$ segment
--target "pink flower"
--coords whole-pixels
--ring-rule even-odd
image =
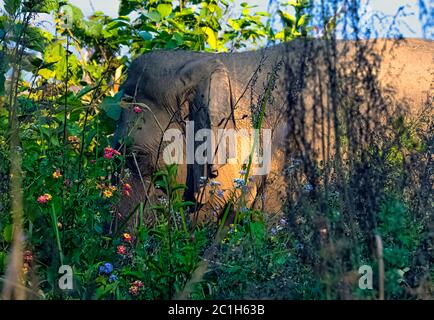
[[[118,155],[122,154],[118,151],[110,147],[106,147],[104,150],[104,158],[108,159],[112,159],[114,155]]]
[[[137,296],[139,292],[139,288],[136,286],[131,286],[129,289],[129,293],[134,296]]]
[[[130,184],[127,183],[123,185],[123,195],[128,196],[130,196],[132,191],[132,188]]]
[[[140,288],[144,286],[143,282],[139,280],[135,280],[137,281],[134,281],[132,285],[137,287]]]
[[[117,248],[117,253],[121,255],[125,255],[126,253],[126,247],[123,245],[119,245]]]
[[[139,106],[135,106],[133,109],[133,111],[137,114],[141,113],[142,111],[142,110]]]
[[[40,204],[46,204],[47,202],[52,200],[52,196],[49,194],[45,194],[40,196],[39,196],[37,200]]]

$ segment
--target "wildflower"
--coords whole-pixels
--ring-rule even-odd
[[[307,183],[303,188],[306,193],[309,193],[313,191],[313,186],[309,183]]]
[[[98,269],[99,274],[105,274],[106,273],[105,268],[104,266],[100,266]]]
[[[271,234],[274,235],[276,235],[278,231],[276,227],[273,227],[271,230]]]
[[[103,194],[104,198],[111,198],[113,196],[113,192],[111,190],[107,189],[103,191]]]
[[[249,176],[248,179],[249,182],[253,182],[254,181],[254,177],[253,176]]]
[[[158,198],[160,199],[158,199],[161,205],[166,206],[168,205],[168,201],[167,198],[166,198],[162,196],[160,197]]]
[[[280,224],[284,226],[284,224],[285,226],[287,222],[286,219],[282,219],[284,218],[280,219]]]
[[[217,196],[221,198],[225,197],[224,196],[224,191],[220,189],[218,190],[217,191]]]
[[[57,170],[52,174],[54,175],[52,175],[54,179],[60,179],[58,178],[62,177],[62,175],[59,169],[55,169]]]
[[[242,170],[241,169],[239,173],[241,174],[239,175],[246,175],[247,173],[247,171],[243,169]]]
[[[139,291],[139,288],[136,286],[131,286],[129,289],[129,293],[134,296],[138,295]]]
[[[104,158],[108,159],[112,159],[114,155],[118,155],[122,154],[118,151],[110,147],[106,147],[104,150]]]
[[[211,180],[210,184],[211,186],[212,187],[221,186],[221,183],[220,182],[215,180]]]
[[[42,195],[38,197],[37,201],[41,204],[45,204],[50,201],[52,200],[52,196],[51,195],[47,193],[47,194]]]
[[[144,285],[142,281],[138,280],[136,280],[135,282],[134,280],[133,286],[135,286],[139,288],[142,288]]]
[[[125,255],[126,253],[126,247],[123,245],[119,245],[117,248],[117,253],[121,255]]]
[[[133,109],[133,111],[137,114],[141,113],[142,111],[142,110],[139,106],[135,106]]]
[[[28,263],[32,262],[33,258],[32,252],[30,250],[26,250],[23,255],[24,255],[23,260],[24,258],[24,262]]]
[[[109,281],[110,283],[114,282],[118,280],[118,277],[116,275],[112,274],[111,276],[110,274]]]
[[[244,186],[246,185],[244,184],[246,184],[244,179],[239,178],[235,178],[237,179],[234,179],[234,182],[236,186],[236,188],[240,188]]]
[[[123,185],[123,195],[128,196],[130,196],[132,191],[132,188],[130,184],[127,183]]]
[[[107,273],[111,273],[113,270],[113,265],[110,263],[106,262],[104,265],[105,269]]]
[[[109,274],[113,272],[113,265],[110,263],[107,262],[105,263],[101,266],[99,268],[99,270],[98,268],[100,274]]]
[[[123,241],[130,243],[131,243],[132,239],[131,235],[128,233],[124,233],[123,236]]]
[[[27,274],[29,271],[29,264],[27,263],[23,263],[23,265],[22,270],[23,274]]]

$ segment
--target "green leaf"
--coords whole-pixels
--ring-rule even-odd
[[[84,21],[83,24],[83,28],[85,32],[86,35],[90,37],[95,38],[99,37],[101,35],[102,29],[103,27],[99,21],[92,20],[90,21]]]
[[[84,16],[81,10],[77,7],[73,5],[69,4],[68,4],[61,7],[66,16],[66,20],[69,18],[69,19],[73,21],[65,21],[68,24],[81,24],[81,23],[83,20]]]
[[[0,272],[3,272],[6,266],[6,263],[7,257],[5,252],[0,252]]]
[[[307,16],[307,14],[305,14],[301,16],[297,23],[297,27],[299,27],[305,24]]]
[[[170,15],[172,12],[172,6],[173,5],[164,3],[165,4],[159,4],[157,7],[157,11],[158,11],[160,15],[163,19]]]
[[[139,34],[142,38],[146,41],[152,40],[153,36],[149,32],[145,31],[140,31]]]
[[[24,5],[24,9],[23,11],[27,12],[42,13],[49,14],[50,12],[57,11],[59,7],[59,1],[57,0],[40,0],[39,3],[33,2],[25,2]]]
[[[173,38],[176,42],[178,46],[182,45],[184,43],[184,39],[183,35],[177,32],[176,31],[173,35]]]
[[[140,4],[138,1],[134,0],[121,0],[121,2],[119,10],[119,15],[122,16],[126,16],[128,15],[137,8],[138,8]]]
[[[3,230],[3,237],[4,241],[8,242],[9,244],[12,240],[13,229],[13,225],[11,224],[8,225],[7,224]]]
[[[105,112],[108,117],[116,121],[118,121],[120,118],[121,113],[122,109],[119,103],[116,98],[110,97],[106,97],[103,102],[99,107],[99,108]]]
[[[148,13],[144,16],[147,16],[151,21],[156,22],[160,22],[161,20],[161,18],[159,12],[155,11],[153,11]]]
[[[250,229],[257,245],[261,243],[265,238],[265,227],[263,223],[259,222],[251,222],[250,225]]]
[[[3,95],[5,90],[5,85],[4,87],[5,81],[5,76],[3,72],[1,72],[0,75],[0,95]]]
[[[21,3],[21,0],[5,0],[4,3],[4,8],[6,12],[10,15],[15,15],[19,8]]]

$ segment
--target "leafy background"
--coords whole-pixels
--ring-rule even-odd
[[[182,200],[183,185],[176,184],[177,167],[166,167],[154,175],[154,185],[165,190],[167,198],[150,210],[140,206],[135,221],[127,221],[128,213],[117,212],[116,204],[120,198],[128,196],[128,171],[124,171],[124,158],[109,149],[116,121],[120,118],[120,87],[133,57],[158,48],[219,52],[239,51],[303,37],[325,37],[334,32],[339,13],[335,11],[324,17],[322,27],[314,26],[309,0],[279,2],[275,17],[247,3],[235,4],[229,0],[149,0],[122,0],[117,18],[98,12],[86,17],[80,8],[66,1],[49,0],[37,1],[5,0],[0,22],[0,278],[9,279],[14,270],[20,285],[14,288],[11,297],[19,298],[24,296],[41,299],[170,299],[187,291],[190,298],[203,299],[220,298],[267,298],[300,299],[377,298],[379,288],[364,292],[357,287],[357,269],[362,262],[377,267],[376,256],[362,236],[350,246],[331,232],[341,219],[342,204],[333,193],[327,194],[325,214],[330,227],[330,242],[328,246],[308,247],[313,233],[324,233],[308,217],[316,210],[303,191],[298,205],[297,232],[289,222],[289,211],[273,218],[241,205],[235,208],[240,221],[226,228],[213,221],[203,226],[195,226],[188,217],[189,204]],[[433,270],[428,261],[422,269],[423,278],[412,283],[403,276],[418,267],[418,258],[424,245],[429,246],[428,218],[421,219],[402,190],[386,190],[378,216],[378,233],[383,237],[386,268],[386,298],[423,298],[431,295]],[[388,158],[391,176],[403,174],[404,155],[429,153],[431,140],[416,137],[402,124],[402,141]],[[61,264],[72,265],[74,273],[74,290],[60,290],[58,286],[58,269]],[[193,284],[189,280],[195,277],[204,257],[212,262],[207,273],[202,272]],[[48,32],[40,14],[51,14],[56,27]],[[8,286],[2,281],[3,293],[6,298]],[[310,250],[310,262],[306,263],[306,250]],[[215,240],[214,252],[206,251]],[[331,244],[345,249],[337,250]],[[425,207],[432,210],[432,203]]]

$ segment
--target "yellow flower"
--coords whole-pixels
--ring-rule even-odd
[[[52,196],[49,194],[45,194],[40,196],[39,196],[37,200],[40,204],[46,204],[47,202],[52,200]]]
[[[104,198],[111,198],[113,196],[113,192],[111,190],[107,189],[103,191],[103,194]]]
[[[29,271],[29,265],[26,263],[24,263],[22,269],[22,271],[24,275],[28,273]]]
[[[126,242],[131,242],[132,240],[132,238],[130,234],[128,233],[124,233],[123,236],[123,240]]]
[[[53,173],[53,178],[56,179],[60,179],[58,178],[62,177],[62,175],[59,169],[55,169],[57,170]]]
[[[114,186],[109,186],[109,190],[113,192],[114,191],[116,190],[116,187]]]

